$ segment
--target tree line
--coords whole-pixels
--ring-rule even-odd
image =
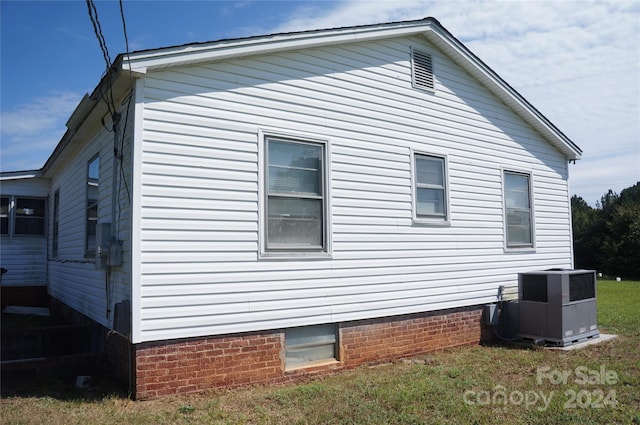
[[[594,209],[578,195],[572,195],[571,203],[575,268],[592,269],[611,277],[618,276],[635,280],[640,279],[640,182],[623,190],[619,195],[610,190],[604,195]]]

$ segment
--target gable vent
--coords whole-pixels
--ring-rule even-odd
[[[414,50],[412,52],[412,61],[413,83],[414,87],[427,90],[434,91],[435,88],[434,81],[432,63],[432,57],[430,54]]]

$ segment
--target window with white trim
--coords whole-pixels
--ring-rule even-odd
[[[327,361],[336,360],[337,356],[336,352],[337,340],[337,328],[335,324],[318,325],[290,328],[285,330],[285,363],[287,369],[299,367],[322,361]]]
[[[13,237],[28,236],[45,236],[45,221],[46,199],[42,198],[28,197],[11,195],[2,197],[0,201],[0,234]]]
[[[54,194],[53,207],[53,227],[52,231],[53,235],[52,244],[52,256],[57,258],[58,252],[59,230],[59,219],[60,195],[59,190],[56,190]]]
[[[508,171],[504,171],[504,189],[506,248],[528,248],[533,247],[533,224],[531,202],[531,188],[530,175],[526,173]]]
[[[265,236],[265,251],[271,253],[327,252],[326,159],[326,144],[271,136],[265,136],[265,168],[264,172],[265,214],[264,232]]]
[[[0,234],[5,235],[9,235],[10,210],[10,197],[0,197]]]
[[[99,180],[100,159],[98,155],[97,155],[88,162],[87,169],[86,206],[86,228],[85,251],[87,256],[92,256],[95,254],[96,246],[96,232],[98,217]]]
[[[446,223],[449,219],[447,192],[446,158],[438,156],[414,153],[414,220],[428,222],[439,222]]]
[[[37,198],[16,197],[15,204],[14,235],[45,235],[45,199]]]

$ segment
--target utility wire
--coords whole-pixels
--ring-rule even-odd
[[[91,20],[97,38],[105,61],[107,70],[111,65],[111,61],[106,43],[98,17],[97,10],[95,4],[92,0],[86,0],[89,16]]]
[[[99,21],[97,9],[93,0],[86,0],[87,7],[89,16],[105,62],[106,68],[104,75],[106,76],[106,88],[105,92],[99,92],[100,96],[106,104],[112,123],[112,129],[106,129],[109,131],[115,131],[117,110],[114,103],[112,88],[111,82],[108,75],[111,67],[111,59],[108,50],[107,44]]]
[[[125,18],[123,4],[122,0],[119,0],[120,13],[122,22],[125,44],[127,60],[129,61],[129,68],[128,70],[131,87],[130,93],[126,102],[125,116],[119,155],[115,152],[119,160],[121,175],[120,183],[124,184],[127,194],[127,198],[130,202],[131,197],[125,174],[123,163],[123,158],[124,142],[126,135],[130,108],[134,94],[134,83],[131,70],[128,38]],[[119,201],[120,194],[121,184],[118,187],[118,199]],[[122,105],[124,106],[124,101]],[[122,209],[120,208],[120,213]]]

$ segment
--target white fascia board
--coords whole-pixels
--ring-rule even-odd
[[[564,154],[570,160],[577,160],[581,158],[581,150],[507,83],[463,45],[444,30],[433,30],[425,34],[428,40],[446,54],[456,63],[485,85],[493,93],[537,131]]]
[[[42,176],[41,170],[23,170],[19,171],[0,172],[0,180],[4,181],[13,180],[27,179],[43,177]]]
[[[310,48],[354,42],[421,34],[464,69],[481,82],[557,148],[570,160],[581,159],[581,150],[528,102],[435,20],[427,18],[423,20],[378,25],[271,35],[191,45],[186,45],[133,53],[123,60],[122,68],[142,75],[149,70],[255,55],[264,54],[303,48]]]
[[[233,40],[224,40],[198,45],[186,45],[130,54],[128,59],[124,58],[122,67],[138,73],[145,73],[150,70],[226,59],[247,56],[304,48],[311,48],[346,43],[379,39],[424,33],[432,28],[432,22],[428,20],[391,24],[383,24],[379,26],[370,26],[272,35]]]

